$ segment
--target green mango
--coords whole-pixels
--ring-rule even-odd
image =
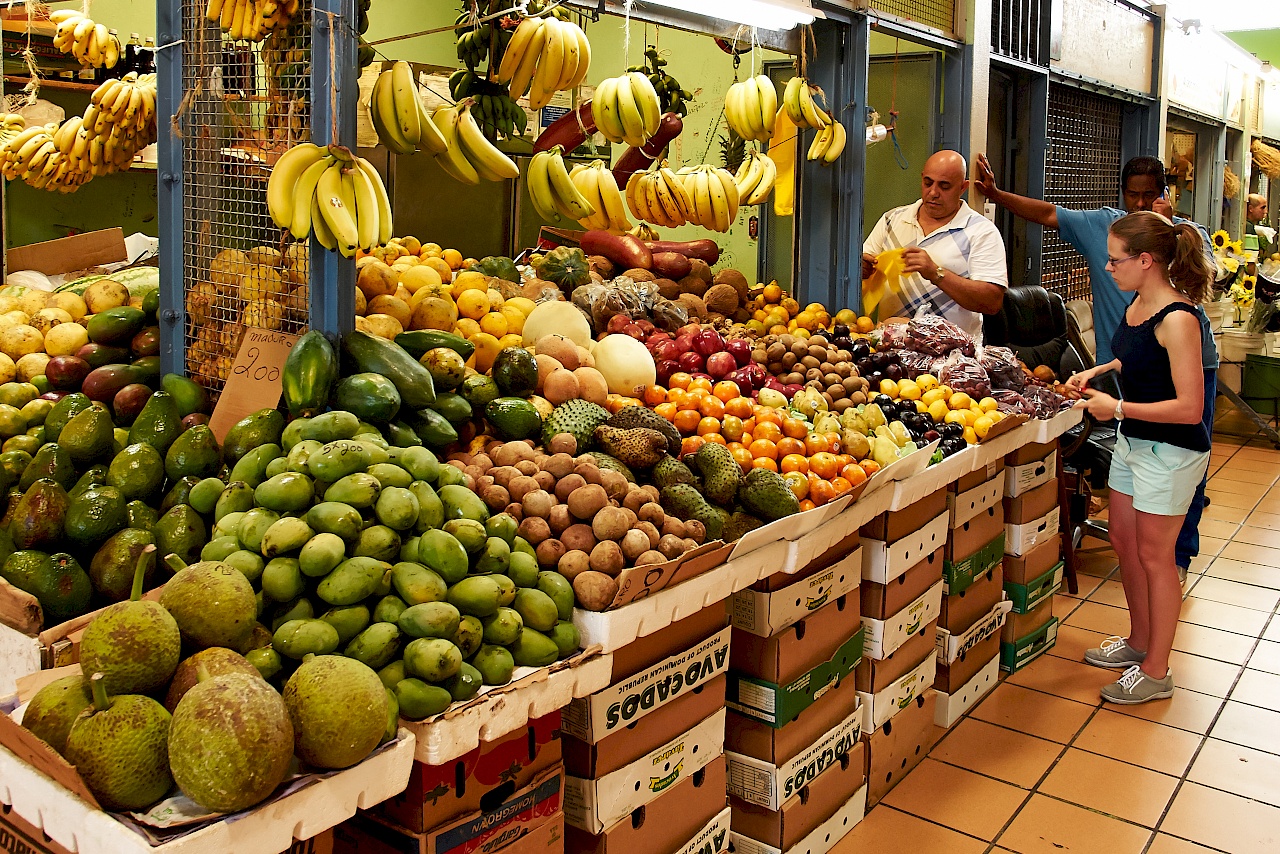
[[[455,634],[459,626],[461,615],[455,607],[445,602],[429,602],[414,605],[404,610],[397,619],[397,625],[405,635],[415,638],[436,638],[449,639]]]
[[[275,632],[286,623],[296,620],[309,620],[315,618],[316,614],[313,603],[306,597],[300,597],[294,601],[278,605],[274,610],[271,625],[271,632]]]
[[[71,500],[66,514],[65,531],[70,540],[80,546],[95,546],[125,527],[127,519],[125,499],[117,488],[105,486],[90,486]]]
[[[353,550],[353,555],[372,557],[389,563],[399,557],[401,542],[399,535],[392,529],[383,525],[372,525],[362,531],[360,537]]]
[[[324,501],[329,502],[337,502],[361,509],[374,506],[383,488],[375,476],[362,472],[347,475],[332,484],[324,493]]]
[[[467,552],[460,541],[452,535],[442,530],[427,530],[421,535],[419,545],[419,562],[437,573],[446,583],[454,584],[467,577],[469,570],[469,560]]]
[[[34,454],[49,441],[44,437],[38,437],[28,434],[29,435],[14,436],[5,440],[0,445],[0,452],[23,451],[29,456]]]
[[[420,446],[422,441],[408,425],[401,421],[392,421],[386,428],[388,438],[391,445],[400,448]]]
[[[556,645],[559,660],[574,655],[581,646],[580,635],[576,626],[571,622],[561,620],[556,623],[548,634],[549,639]]]
[[[73,462],[79,464],[89,463],[108,454],[112,449],[114,438],[114,426],[109,412],[103,407],[91,406],[73,417],[62,429],[58,442],[68,453]]]
[[[107,474],[107,483],[118,489],[127,500],[146,500],[155,495],[163,484],[164,474],[164,464],[159,452],[150,445],[139,443],[125,448],[111,460]]]
[[[483,686],[483,676],[476,668],[464,661],[460,666],[459,671],[456,675],[445,681],[441,686],[448,690],[454,702],[461,702],[471,699],[477,695]]]
[[[25,451],[17,450],[0,453],[0,476],[10,484],[19,483],[22,475],[33,460],[32,454]]]
[[[500,538],[506,542],[508,546],[514,546],[519,524],[515,518],[506,512],[490,516],[484,525],[487,536]]]
[[[286,466],[289,471],[305,474],[310,474],[308,463],[311,454],[323,447],[321,442],[313,440],[302,440],[288,450]]]
[[[462,651],[464,658],[470,659],[481,647],[483,640],[483,622],[478,618],[467,614],[461,617],[458,629],[450,639]]]
[[[318,533],[311,537],[302,548],[298,558],[301,570],[304,575],[314,578],[324,577],[334,570],[345,558],[346,543],[334,533]]]
[[[511,680],[515,665],[513,656],[505,647],[494,645],[484,644],[472,659],[471,663],[481,675],[484,684],[490,686],[499,686],[508,684]]]
[[[523,619],[525,625],[540,632],[549,632],[560,618],[557,603],[547,594],[535,588],[524,588],[518,590],[512,605]]]
[[[223,441],[222,458],[229,465],[233,465],[251,450],[269,444],[280,444],[285,424],[284,416],[277,410],[273,408],[260,410],[245,417],[231,427]]]
[[[445,519],[470,519],[483,524],[489,517],[489,511],[476,493],[464,486],[451,484],[440,488],[438,492],[444,507]]]
[[[262,540],[268,529],[280,519],[279,514],[265,508],[255,508],[245,512],[237,528],[237,536],[243,548],[260,553]]]
[[[415,480],[408,487],[418,501],[419,513],[415,528],[420,533],[435,528],[439,528],[444,524],[443,505],[433,487],[424,480]]]
[[[152,446],[163,456],[182,431],[181,420],[183,416],[174,398],[166,392],[158,391],[153,393],[135,419],[129,431],[128,444],[144,443]]]
[[[311,478],[306,474],[287,472],[273,476],[258,486],[254,492],[254,500],[257,505],[282,513],[291,513],[300,512],[311,507],[314,497],[314,487]]]
[[[512,551],[510,555],[506,573],[518,588],[533,588],[538,586],[539,572],[539,565],[536,558],[523,552]]]
[[[255,507],[255,490],[246,482],[233,480],[222,490],[217,499],[214,510],[215,521],[220,521],[229,514],[235,512],[245,513]]]
[[[199,424],[190,428],[178,436],[170,447],[165,457],[165,472],[171,480],[178,480],[187,476],[202,478],[216,476],[220,465],[220,456],[217,443],[212,432],[207,425]],[[232,476],[233,480],[242,479]]]
[[[239,526],[245,516],[245,512],[241,511],[234,511],[226,514],[220,519],[215,524],[212,536],[215,538],[227,536],[238,537],[238,532]]]
[[[346,645],[343,655],[358,660],[375,670],[387,667],[392,660],[397,658],[401,647],[402,633],[396,624],[391,622],[373,622],[359,633]]]
[[[338,632],[341,645],[345,645],[362,632],[370,625],[371,618],[370,609],[366,606],[361,604],[328,609],[320,618],[334,627]]]
[[[215,477],[210,477],[200,481],[190,490],[189,501],[195,510],[203,515],[212,515],[216,509],[217,504],[225,488],[224,482]]]
[[[370,557],[357,556],[343,562],[319,583],[317,594],[322,600],[333,606],[354,605],[374,594],[391,565]]]
[[[42,426],[49,413],[54,405],[52,401],[41,399],[35,399],[24,405],[20,410],[29,427]]]
[[[488,535],[483,524],[472,519],[452,519],[443,524],[443,530],[454,537],[461,543],[468,554],[473,557],[479,555],[483,550],[488,539]]]
[[[376,622],[397,622],[400,615],[409,606],[396,595],[388,595],[381,598],[373,610],[372,619]]]
[[[439,638],[420,638],[407,643],[403,655],[407,672],[411,675],[429,682],[440,682],[451,677],[457,673],[462,662],[461,652],[450,640]]]
[[[261,555],[246,549],[240,549],[228,555],[223,562],[238,570],[253,584],[258,584],[265,570],[265,562]]]
[[[459,486],[469,489],[466,477],[460,469],[451,465],[442,465],[435,485],[438,493],[443,487],[452,485]]]
[[[445,601],[448,589],[444,579],[434,571],[420,564],[409,562],[402,562],[394,565],[392,569],[392,584],[399,597],[408,605],[415,605],[420,603]]]
[[[346,503],[326,501],[316,504],[306,515],[307,522],[316,532],[336,534],[349,544],[353,544],[359,541],[364,522],[358,509]]]
[[[299,660],[308,655],[325,655],[336,650],[339,645],[339,636],[337,630],[330,624],[318,619],[293,619],[282,624],[273,634],[272,647],[282,655]]]
[[[298,560],[289,558],[274,558],[267,563],[259,580],[264,596],[276,602],[289,602],[302,595],[306,588],[305,580],[298,566]]]
[[[403,661],[398,658],[378,670],[379,678],[388,689],[393,690],[398,682],[406,678]]]
[[[263,679],[269,681],[273,679],[283,671],[283,662],[279,653],[273,647],[266,647],[252,650],[245,654],[246,660],[256,668]]]
[[[456,606],[461,613],[483,618],[494,614],[502,603],[503,590],[492,576],[468,576],[450,587],[445,600]]]
[[[304,520],[296,517],[281,517],[264,533],[260,545],[261,554],[266,558],[271,559],[300,549],[316,534]]]
[[[208,538],[207,527],[199,515],[188,504],[178,504],[160,517],[155,526],[154,531],[156,539],[157,552],[164,555],[176,555],[184,563],[195,563],[202,548]]]
[[[485,576],[477,576],[491,579],[498,586],[499,592],[498,605],[504,607],[512,605],[516,596],[518,589],[514,583],[508,576],[499,574],[492,574]]]
[[[16,408],[20,408],[39,397],[40,392],[32,383],[8,381],[0,385],[0,405],[6,405]]]
[[[376,478],[384,489],[391,487],[407,488],[413,483],[413,479],[407,470],[393,463],[376,463],[370,466],[367,473]]]
[[[513,609],[500,607],[494,614],[481,620],[483,628],[483,641],[487,643],[508,646],[517,640],[524,626],[524,622],[520,613]]]
[[[267,478],[266,471],[271,462],[283,455],[283,450],[279,444],[269,443],[253,449],[240,458],[238,462],[233,466],[228,477],[228,482],[242,482],[247,484],[251,489],[255,489]]]
[[[277,457],[269,462],[264,471],[264,477],[268,480],[288,471],[288,462],[286,457]]]
[[[572,585],[565,576],[555,571],[543,571],[538,574],[537,588],[551,598],[556,605],[558,618],[563,621],[571,619],[575,600]]]
[[[481,551],[477,554],[474,567],[476,573],[485,574],[496,573],[503,574],[507,573],[511,556],[510,547],[505,540],[495,537],[488,537]]]
[[[383,524],[397,531],[406,531],[414,527],[418,520],[420,508],[416,497],[409,489],[397,487],[383,488],[377,500],[375,510],[378,520]]]
[[[441,466],[435,454],[430,449],[420,446],[407,447],[402,449],[393,449],[393,455],[391,461],[410,472],[414,479],[433,483],[438,479]]]
[[[304,440],[309,439],[327,443],[354,438],[360,426],[359,418],[350,411],[335,410],[309,419],[300,432],[300,438]]]
[[[202,548],[200,556],[201,561],[223,562],[229,556],[241,549],[238,540],[233,537],[221,537],[212,539]]]
[[[353,413],[361,418],[382,423],[388,422],[395,417],[401,407],[401,397],[395,385],[390,379],[375,373],[358,373],[343,378],[337,385],[333,393],[334,408]]]
[[[440,686],[432,685],[415,678],[406,678],[397,683],[394,692],[398,703],[401,716],[407,720],[420,720],[443,712],[453,703],[453,698],[448,690]]]
[[[552,664],[556,661],[559,655],[558,647],[551,639],[544,634],[526,626],[521,632],[515,643],[508,646],[510,652],[514,661],[517,666],[542,667]]]

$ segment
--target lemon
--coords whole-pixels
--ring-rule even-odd
[[[482,331],[480,324],[474,320],[469,318],[460,318],[457,322],[456,329],[458,334],[464,338],[469,339]]]
[[[1005,414],[997,409],[986,414],[992,420],[993,424],[998,423],[1004,419]]]
[[[980,409],[984,412],[991,412],[998,409],[998,403],[993,397],[983,397],[978,404]]]
[[[969,409],[972,404],[972,399],[967,393],[961,392],[956,392],[950,396],[948,403],[951,409],[957,409],[962,410]],[[460,312],[462,308],[460,304]],[[463,311],[464,315],[467,312]]]
[[[506,320],[508,333],[521,333],[525,322],[526,316],[518,306],[512,306],[508,301],[499,310],[501,314]]]
[[[470,318],[478,321],[490,312],[490,301],[486,290],[470,289],[461,292],[456,299],[459,313],[464,317]]]
[[[920,386],[923,391],[927,392],[937,388],[939,384],[938,380],[934,375],[926,373],[919,376],[915,379],[916,384]]]
[[[967,426],[965,417],[967,412],[966,410],[954,410],[946,413],[943,419],[946,423],[955,423],[963,426]],[[931,407],[931,413],[933,411]]]
[[[921,399],[926,405],[931,406],[937,402],[941,402],[945,405],[948,395],[940,389],[936,388],[932,388],[924,392]]]
[[[899,384],[898,393],[900,398],[904,400],[920,400],[922,393],[920,386],[916,383],[910,380],[904,380]]]
[[[511,307],[519,310],[522,315],[527,318],[537,305],[533,301],[525,297],[515,297],[505,301],[503,307],[507,308]]]
[[[972,428],[977,438],[980,440],[985,438],[995,423],[988,415],[983,415],[976,418]]]
[[[881,379],[879,387],[879,392],[895,398],[898,397],[899,388],[898,383],[891,379]]]
[[[947,419],[950,412],[945,401],[940,400],[936,400],[928,405],[927,411],[931,418],[936,422],[942,422]]]
[[[966,427],[964,430],[964,439],[969,444],[977,444],[978,440],[974,427]]]
[[[498,312],[491,312],[481,317],[479,323],[481,331],[500,339],[507,334],[509,329],[507,320],[505,316]]]

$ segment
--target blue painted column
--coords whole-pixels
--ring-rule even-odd
[[[183,141],[170,131],[168,118],[174,115],[182,98],[183,38],[181,0],[157,0],[157,44],[156,61],[157,79],[158,163],[157,167],[160,250],[160,295],[161,367],[164,372],[185,375],[185,318],[183,284]]]

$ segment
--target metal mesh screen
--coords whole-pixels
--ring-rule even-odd
[[[188,374],[216,395],[222,389],[247,326],[300,332],[308,323],[307,244],[285,242],[269,214],[265,197],[270,164],[291,145],[309,139],[311,0],[305,0],[290,27],[267,37],[261,44],[229,40],[204,15],[206,0],[183,0],[184,178],[183,288],[188,319],[185,340]]]
[[[1045,200],[1072,209],[1091,209],[1117,204],[1121,154],[1122,108],[1118,101],[1060,84],[1050,85],[1046,159]],[[1046,230],[1043,243],[1042,285],[1067,299],[1091,299],[1086,260],[1053,231]]]
[[[955,33],[956,14],[955,9],[955,0],[870,0],[868,5],[872,9],[906,20],[913,21],[928,27],[948,33]]]
[[[995,0],[992,9],[992,22],[991,45],[992,51],[1000,55],[1042,66],[1048,66],[1048,58],[1043,48],[1041,29],[1049,14],[1048,0]]]

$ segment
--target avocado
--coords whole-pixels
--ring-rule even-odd
[[[496,355],[490,374],[504,395],[519,397],[533,393],[537,389],[538,373],[537,364],[532,353],[522,347],[506,347]]]
[[[251,450],[260,446],[280,443],[285,425],[284,417],[277,409],[262,409],[242,419],[230,428],[223,442],[222,455],[227,465],[232,466]]]
[[[154,543],[154,537],[151,530],[128,526],[118,531],[107,539],[97,550],[90,563],[89,574],[95,588],[102,596],[111,601],[122,601],[129,598],[137,562],[145,547]],[[149,575],[144,578],[144,587],[149,588],[153,582],[153,577]],[[154,574],[154,565],[148,569]]]
[[[91,462],[104,456],[112,450],[114,439],[114,426],[109,413],[104,407],[92,406],[73,417],[64,427],[59,436],[59,444],[66,449],[72,461],[78,464]]]
[[[55,548],[64,538],[64,526],[70,502],[66,492],[57,482],[40,478],[23,495],[14,509],[10,531],[17,549]]]
[[[83,393],[78,392],[68,395],[57,402],[46,417],[44,424],[46,431],[46,442],[58,442],[63,428],[72,418],[92,406],[92,401]]]
[[[94,547],[123,528],[127,522],[126,502],[122,493],[114,487],[103,485],[89,487],[71,499],[66,516],[65,531],[70,540],[80,546]]]
[[[19,550],[9,555],[0,569],[0,576],[10,584],[36,597],[42,608],[45,624],[49,626],[64,622],[88,611],[93,593],[93,587],[89,577],[74,559],[63,553],[52,555],[37,550]]]
[[[65,489],[71,489],[76,482],[75,466],[67,450],[55,442],[50,442],[39,449],[22,471],[17,485],[24,493],[37,480],[44,478],[51,479],[58,483]]]
[[[131,426],[129,434],[129,444],[145,443],[151,445],[163,456],[166,452],[182,431],[181,421],[182,415],[180,409],[172,396],[164,391],[157,391],[150,396]]]
[[[508,441],[537,438],[543,427],[543,421],[533,404],[519,397],[500,397],[489,403],[485,408],[485,417],[493,427],[499,438]]]
[[[175,481],[187,476],[202,478],[214,476],[219,469],[220,457],[216,439],[208,426],[202,424],[195,426],[180,434],[171,446],[165,456],[165,473]]]
[[[155,524],[154,533],[158,550],[167,556],[176,554],[183,562],[192,562],[198,560],[200,551],[207,541],[207,527],[199,515],[188,504],[178,504],[165,513]]]

